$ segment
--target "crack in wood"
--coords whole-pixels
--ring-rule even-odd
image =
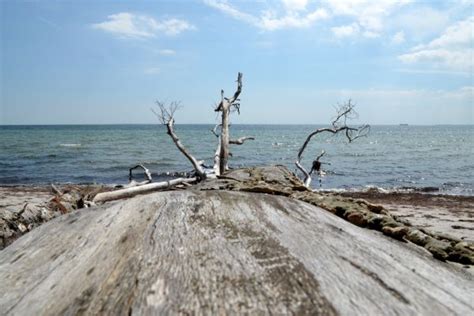
[[[393,296],[400,301],[404,303],[409,305],[410,301],[398,291],[394,288],[390,286],[384,281],[375,273],[347,258],[342,256],[340,256],[340,258],[349,263],[358,270],[368,276],[372,279],[391,294]]]

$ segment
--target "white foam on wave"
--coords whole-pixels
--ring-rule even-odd
[[[63,143],[65,144],[61,144],[58,146],[65,147],[79,147],[83,146],[81,144],[71,143]]]

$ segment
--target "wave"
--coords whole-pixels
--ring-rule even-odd
[[[83,144],[75,143],[63,143],[58,145],[61,147],[81,147],[82,145]]]
[[[470,188],[461,187],[455,186],[457,187],[447,188],[444,185],[440,187],[428,186],[422,187],[402,186],[386,187],[370,185],[367,185],[362,187],[331,188],[319,188],[322,192],[344,193],[344,192],[381,193],[417,193],[435,195],[451,195],[470,196],[474,196],[474,190]]]

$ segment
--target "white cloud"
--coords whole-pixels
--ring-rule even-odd
[[[159,21],[145,15],[138,15],[126,12],[108,15],[108,20],[100,23],[92,24],[93,28],[108,32],[123,38],[146,38],[155,37],[159,32],[169,36],[176,35],[184,31],[196,29],[195,27],[187,21],[178,19],[170,19]]]
[[[211,7],[212,7],[230,16],[235,19],[245,22],[249,24],[258,25],[258,18],[246,13],[242,12],[233,6],[227,3],[227,1],[223,0],[204,0],[204,3]]]
[[[470,72],[462,71],[458,71],[439,69],[426,69],[406,68],[398,68],[400,69],[395,69],[394,71],[402,73],[421,74],[438,74],[451,75],[469,77],[472,75]]]
[[[170,49],[162,49],[157,51],[160,55],[169,56],[174,55],[177,53],[174,50]]]
[[[360,29],[359,25],[357,23],[353,23],[353,24],[336,27],[331,28],[332,31],[337,38],[340,38],[353,36],[359,33]]]
[[[335,25],[332,29],[333,33],[338,37],[343,37],[359,35],[369,38],[379,37],[384,29],[384,24],[388,17],[397,9],[411,2],[412,0],[324,0],[317,2],[311,2],[307,0],[280,0],[279,5],[274,2],[267,3],[267,9],[259,14],[252,14],[243,12],[226,0],[203,0],[205,4],[218,10],[234,18],[267,31],[290,28],[308,28],[320,20],[338,17],[348,17],[354,21],[341,25]]]
[[[449,27],[445,30],[441,36],[433,40],[426,45],[420,45],[414,48],[416,50],[420,49],[424,49],[443,48],[448,47],[452,48],[470,46],[473,44],[474,20],[474,16],[465,19],[467,20],[460,21]]]
[[[428,7],[413,7],[403,13],[396,16],[389,21],[389,24],[396,29],[402,29],[408,34],[410,38],[417,40],[421,40],[439,33],[444,29],[445,29],[449,22],[449,15],[447,12],[441,11]]]
[[[400,60],[405,63],[428,63],[432,64],[436,67],[445,67],[450,69],[459,70],[464,70],[469,72],[473,65],[472,64],[474,53],[473,49],[458,50],[440,49],[428,49],[402,55],[398,56]]]
[[[405,35],[403,31],[399,31],[392,37],[391,42],[392,44],[397,45],[402,43],[405,42]]]
[[[473,48],[474,44],[473,32],[474,26],[474,17],[470,17],[465,20],[457,22],[449,27],[437,38],[426,44],[419,45],[412,48],[411,52],[398,56],[399,60],[405,63],[427,63],[439,68],[445,68],[455,70],[472,71],[473,66],[474,52]]]
[[[282,0],[283,3],[287,9],[291,11],[295,11],[304,10],[306,7],[308,3],[308,0]]]
[[[224,0],[204,0],[204,3],[236,19],[252,25],[267,31],[271,31],[288,28],[305,28],[309,27],[319,20],[325,19],[329,17],[325,9],[318,9],[306,12],[305,8],[308,1],[299,1],[295,0],[291,1],[284,1],[286,10],[283,15],[277,13],[273,10],[269,10],[265,11],[258,16],[246,13],[241,11]],[[305,10],[304,14],[297,11]]]
[[[261,17],[257,24],[261,28],[270,31],[287,28],[305,28],[309,27],[314,23],[319,20],[324,19],[328,17],[327,12],[323,9],[319,9],[303,16],[296,13],[291,12],[284,16],[279,17],[272,12],[265,12]]]
[[[325,4],[332,15],[337,16],[347,16],[353,18],[361,31],[352,33],[352,35],[360,34],[365,37],[372,38],[379,37],[384,28],[384,23],[387,17],[391,15],[394,11],[403,6],[409,4],[412,0],[380,0],[376,1],[370,0],[324,0],[322,4]]]
[[[195,26],[184,20],[176,19],[169,19],[156,24],[155,26],[157,30],[161,31],[165,34],[171,36],[177,35],[178,34],[184,31],[197,29],[195,27]]]

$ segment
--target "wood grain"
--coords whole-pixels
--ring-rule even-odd
[[[0,253],[0,313],[8,315],[97,314],[141,315],[160,314],[227,314],[231,313],[274,314],[412,315],[472,314],[474,310],[474,276],[454,266],[435,260],[422,249],[384,236],[380,233],[357,227],[330,213],[307,203],[280,196],[240,192],[187,190],[155,193],[76,212],[52,220],[19,239]]]

